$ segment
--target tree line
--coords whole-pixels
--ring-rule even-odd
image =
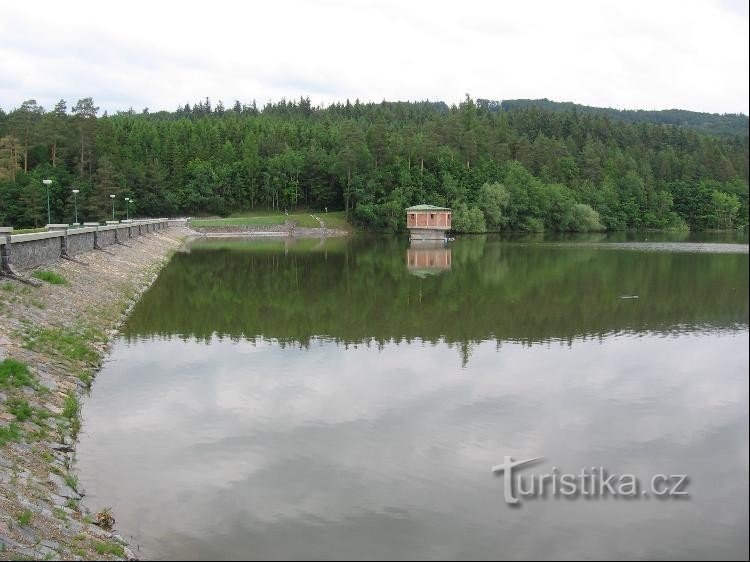
[[[308,98],[265,104],[212,104],[209,99],[168,112],[127,111],[103,115],[90,97],[79,100],[71,107],[62,99],[50,110],[29,99],[8,113],[0,109],[0,225],[35,227],[47,222],[47,191],[41,180],[49,177],[52,222],[72,222],[76,203],[80,220],[100,220],[111,216],[113,194],[116,218],[135,216],[223,215],[255,209],[343,209],[353,223],[374,229],[403,230],[406,206],[426,203],[454,207],[454,227],[460,231],[575,231],[637,229],[700,229],[744,227],[748,222],[748,135],[708,135],[687,127],[612,119],[607,114],[543,108],[532,105],[505,107],[467,96],[461,104],[449,106],[442,102],[339,103],[314,108]],[[126,212],[125,197],[134,201]]]
[[[748,134],[748,116],[743,114],[714,114],[676,109],[660,110],[621,110],[610,108],[587,106],[570,102],[557,102],[546,99],[525,100],[527,99],[493,101],[480,99],[476,102],[481,105],[485,104],[491,109],[510,111],[521,108],[526,108],[532,106],[555,111],[573,111],[583,114],[593,114],[607,117],[611,119],[620,121],[665,124],[683,126],[708,134],[729,136],[738,135],[742,136]]]

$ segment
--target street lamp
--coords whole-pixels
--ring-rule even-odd
[[[131,199],[127,197],[125,198],[126,208],[126,220],[129,220],[129,204],[131,200]]]
[[[77,194],[81,191],[78,189],[73,189],[72,191],[74,198],[75,218],[75,224],[78,225],[77,203]]]
[[[115,218],[115,197],[117,197],[113,194],[111,194],[110,197],[112,201],[112,219],[114,222]]]
[[[51,224],[51,218],[50,199],[50,195],[49,186],[51,185],[52,181],[51,179],[43,179],[42,182],[46,187],[47,193],[47,204],[48,216],[48,220],[47,224]]]

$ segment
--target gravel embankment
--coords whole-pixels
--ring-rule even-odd
[[[173,251],[178,249],[186,237],[195,233],[184,227],[174,227],[129,241],[128,245],[109,246],[106,251],[94,251],[77,257],[83,263],[61,260],[45,269],[63,276],[65,284],[42,283],[38,288],[0,275],[0,559],[112,559],[135,558],[116,531],[97,524],[101,515],[88,512],[85,506],[85,492],[79,488],[73,467],[77,432],[80,426],[80,400],[87,392],[114,335],[126,312],[154,279]]]

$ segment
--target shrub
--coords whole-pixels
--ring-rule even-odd
[[[572,206],[571,214],[571,218],[569,226],[570,230],[576,232],[585,232],[600,231],[604,230],[604,226],[600,222],[599,214],[587,204],[576,204]]]
[[[463,204],[454,214],[452,220],[453,231],[465,233],[481,233],[486,232],[486,226],[484,214],[478,207],[468,208]]]
[[[522,230],[528,232],[544,232],[545,229],[543,221],[541,219],[534,217],[528,217],[524,222],[522,226]]]

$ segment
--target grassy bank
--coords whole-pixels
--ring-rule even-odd
[[[0,311],[4,320],[0,324],[0,559],[120,559],[132,556],[123,540],[112,532],[107,509],[95,515],[86,509],[75,468],[74,452],[81,423],[81,405],[108,349],[109,343],[125,313],[149,284],[187,233],[184,229],[174,229],[144,239],[142,245],[112,247],[117,256],[102,252],[86,253],[79,262],[61,261],[27,274],[45,282],[34,286],[11,280],[0,282]]]

